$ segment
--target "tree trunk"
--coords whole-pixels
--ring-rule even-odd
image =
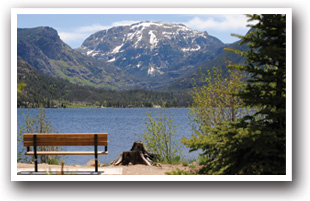
[[[143,164],[151,166],[155,158],[154,154],[149,153],[146,149],[143,143],[141,142],[135,141],[130,151],[126,151],[120,154],[120,155],[118,158],[111,162],[111,165],[123,165],[134,164],[132,165],[139,164]]]

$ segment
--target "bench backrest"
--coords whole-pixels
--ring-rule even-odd
[[[33,146],[34,146],[34,134],[35,136],[36,146],[94,146],[95,144],[95,133],[86,133],[80,134],[70,133],[66,134],[62,133],[45,133],[35,134],[31,133],[33,134],[25,134],[23,135],[24,141],[24,146],[28,147]],[[100,146],[108,146],[108,134],[106,133],[96,133],[97,137],[97,145]]]

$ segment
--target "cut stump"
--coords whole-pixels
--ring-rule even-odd
[[[134,164],[132,165],[139,164],[143,164],[151,166],[153,162],[155,159],[155,155],[148,152],[145,147],[143,143],[144,142],[141,142],[135,141],[130,151],[128,151],[122,152],[118,158],[111,162],[111,165],[125,165]]]

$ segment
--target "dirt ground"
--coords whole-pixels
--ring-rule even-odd
[[[116,166],[108,166],[104,168],[110,168],[121,167],[122,169],[122,174],[125,175],[165,175],[166,172],[170,172],[177,169],[177,168],[181,170],[194,171],[198,170],[200,167],[200,165],[196,164],[185,165],[181,164],[176,165],[164,164],[158,164],[155,166],[148,166],[140,164],[136,164],[138,165],[132,165],[124,166],[120,165]],[[55,168],[61,170],[61,166],[59,165],[38,164],[38,168],[44,168],[48,169]],[[17,168],[34,168],[34,164],[17,163]],[[84,166],[74,165],[76,166],[64,166],[65,169],[72,167],[73,168],[82,168],[80,169],[87,168],[93,166],[92,164],[88,164]]]

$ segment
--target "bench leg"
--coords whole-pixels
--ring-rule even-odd
[[[98,153],[97,143],[98,141],[98,137],[96,133],[94,136],[94,145],[95,143],[94,150],[95,148],[94,152],[95,150],[95,172],[98,172],[98,155],[97,151]]]
[[[95,159],[95,172],[98,172],[98,159]]]
[[[38,172],[38,165],[37,158],[35,158],[35,172]]]
[[[38,172],[38,168],[37,155],[36,139],[36,135],[34,135],[33,138],[33,142],[34,146],[33,144],[34,152],[34,156],[35,168],[35,172]]]

